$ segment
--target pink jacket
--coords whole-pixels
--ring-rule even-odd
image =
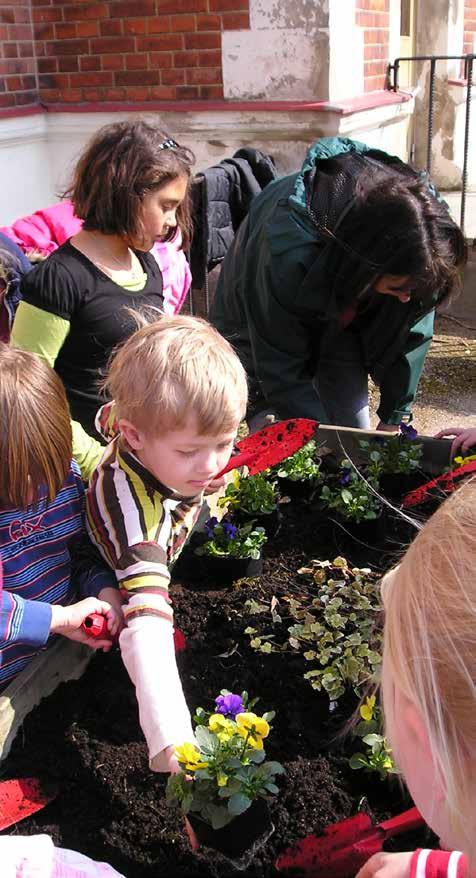
[[[82,228],[82,221],[74,216],[71,201],[66,200],[15,221],[11,226],[0,228],[0,230],[18,245],[26,254],[37,253],[47,256]],[[151,251],[160,266],[163,278],[164,310],[168,313],[179,313],[191,284],[191,272],[184,253],[180,248],[181,242],[181,235],[179,230],[172,242],[156,242]]]
[[[125,878],[106,863],[98,863],[74,851],[55,847],[50,837],[46,835],[26,836],[4,836],[0,838],[0,857],[2,865],[1,872],[2,878]]]

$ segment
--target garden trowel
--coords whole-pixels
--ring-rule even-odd
[[[356,815],[325,828],[321,836],[311,835],[299,841],[297,845],[285,851],[278,859],[275,865],[278,871],[285,872],[289,870],[306,878],[352,878],[370,857],[381,850],[384,841],[388,838],[424,826],[424,821],[416,807],[376,825],[366,813],[360,812]]]
[[[0,830],[4,830],[40,810],[56,797],[57,793],[56,787],[49,783],[45,785],[35,778],[27,777],[2,781],[0,783]]]
[[[236,444],[235,451],[225,468],[217,474],[217,478],[236,468],[247,466],[250,475],[254,475],[280,463],[293,454],[314,438],[319,425],[315,420],[299,418],[280,421],[252,434],[241,440]]]
[[[462,479],[476,472],[476,460],[469,462],[446,473],[444,473],[411,492],[403,499],[403,507],[409,507],[422,504],[431,499],[434,494],[435,489],[440,492],[446,493],[450,493],[456,489]]]

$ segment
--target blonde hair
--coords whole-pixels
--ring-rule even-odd
[[[43,359],[31,353],[14,349],[4,343],[0,344],[0,507],[24,507],[38,497],[39,488],[46,486],[48,499],[53,500],[65,480],[69,470],[72,453],[72,438],[69,407],[61,380]]]
[[[476,478],[453,494],[431,518],[409,548],[400,566],[384,579],[385,621],[383,672],[384,692],[387,675],[419,710],[427,733],[438,780],[445,792],[445,806],[450,825],[465,843],[464,850],[474,862],[476,855],[476,839],[474,835],[474,815],[470,812],[476,793],[473,766],[476,753]],[[396,724],[391,698],[385,698],[384,708],[389,733]]]
[[[239,359],[228,342],[205,320],[185,315],[165,316],[152,323],[146,323],[130,337],[113,357],[104,386],[106,391],[115,401],[118,418],[126,418],[149,435],[159,435],[165,431],[183,427],[192,413],[197,419],[198,432],[205,435],[216,435],[234,430],[245,415],[247,400],[246,374]]]

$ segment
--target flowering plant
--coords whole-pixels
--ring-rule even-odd
[[[320,476],[320,460],[316,458],[317,445],[314,439],[312,440],[285,460],[275,468],[276,475],[280,478],[286,478],[292,481],[317,481]]]
[[[259,559],[263,544],[267,539],[264,528],[254,526],[253,520],[244,525],[234,524],[228,520],[219,521],[215,516],[205,522],[205,529],[207,537],[207,541],[195,549],[195,554],[222,558],[226,557]]]
[[[244,633],[249,636],[251,648],[265,654],[287,652],[302,657],[302,667],[310,667],[303,675],[314,690],[327,692],[330,702],[335,702],[349,690],[354,690],[359,696],[374,678],[381,660],[382,635],[380,618],[381,608],[379,577],[366,568],[352,568],[342,556],[330,561],[311,560],[309,565],[298,569],[298,574],[305,578],[299,586],[299,594],[285,595],[279,601],[274,597],[270,606],[251,600],[245,601],[244,610],[254,617],[252,626],[248,626]]]
[[[388,775],[397,773],[391,750],[386,739],[382,733],[382,717],[380,709],[376,703],[376,697],[373,695],[366,698],[359,710],[361,718],[354,731],[354,736],[360,738],[365,748],[365,752],[356,752],[349,758],[349,765],[353,770],[363,769],[369,772],[377,772],[382,780],[386,779]]]
[[[218,505],[227,509],[241,512],[248,516],[265,515],[270,514],[278,508],[278,493],[275,482],[268,480],[262,472],[252,476],[243,476],[237,471],[233,472],[233,481],[228,484],[224,495],[218,501]]]
[[[367,478],[367,482],[363,480],[359,473],[355,471],[348,460],[343,460],[341,466],[341,470],[339,474],[329,477],[320,494],[320,502],[323,506],[334,510],[342,517],[359,523],[363,521],[374,520],[378,518],[381,512],[382,504],[378,496],[373,493],[372,488],[378,490],[378,480],[369,474]]]
[[[423,452],[423,445],[415,442],[418,434],[415,428],[402,422],[399,426],[399,433],[372,442],[362,441],[358,444],[368,459],[369,474],[377,477],[383,474],[408,474],[413,473],[419,469]]]
[[[277,775],[282,774],[284,769],[278,762],[266,761],[263,740],[268,737],[274,713],[266,713],[260,716],[247,709],[252,706],[245,691],[238,696],[223,689],[215,702],[216,712],[207,712],[200,707],[195,714],[196,729],[195,733],[196,743],[185,743],[175,749],[181,771],[169,777],[167,787],[167,801],[179,806],[184,814],[197,814],[215,830],[221,829],[249,808],[254,800],[275,795],[280,791],[274,782]]]

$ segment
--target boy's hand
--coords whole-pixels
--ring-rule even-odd
[[[165,762],[165,766],[163,770],[172,774],[177,773],[181,771],[177,758],[175,754],[175,746],[167,746],[163,751],[163,755]]]
[[[410,863],[414,852],[388,853],[383,851],[373,855],[358,872],[356,878],[409,878],[410,872]]]
[[[435,438],[455,437],[451,447],[451,454],[453,458],[460,450],[463,455],[473,447],[476,447],[476,428],[448,427],[435,435]]]
[[[207,495],[212,494],[216,492],[225,485],[226,481],[225,475],[219,477],[215,478],[211,481],[207,487],[204,492],[206,496]]]
[[[104,615],[109,619],[116,615],[109,603],[92,597],[88,597],[74,604],[64,607],[60,605],[51,605],[52,613],[50,629],[50,633],[60,634],[74,641],[82,643],[95,650],[101,648],[107,652],[112,646],[112,641],[100,638],[91,638],[83,631],[81,627],[87,616],[93,613]]]
[[[109,604],[113,612],[106,614],[107,618],[108,630],[112,637],[117,637],[125,625],[122,606],[123,604],[119,589],[111,587],[106,587],[101,590],[98,595],[98,599]]]

